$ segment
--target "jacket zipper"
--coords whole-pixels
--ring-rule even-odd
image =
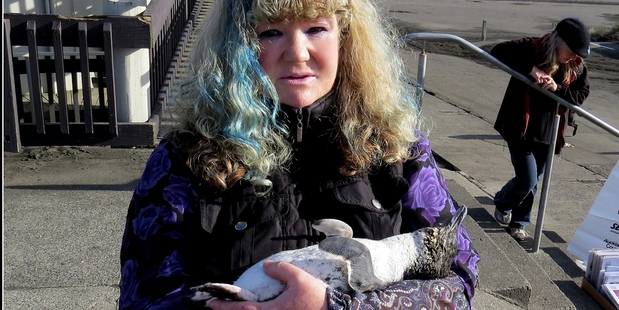
[[[302,109],[298,109],[297,112],[297,125],[296,138],[296,142],[298,143],[302,142],[303,130],[303,116]]]

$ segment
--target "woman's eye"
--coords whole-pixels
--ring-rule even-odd
[[[307,33],[314,34],[322,32],[327,31],[324,27],[312,27],[307,30]]]
[[[281,35],[281,33],[279,31],[270,29],[259,33],[258,36],[259,39],[273,38],[274,37]]]

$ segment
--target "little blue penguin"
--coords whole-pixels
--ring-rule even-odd
[[[323,232],[327,237],[317,245],[276,253],[257,263],[245,271],[233,284],[219,283],[208,283],[192,288],[191,300],[198,301],[215,298],[245,301],[264,301],[273,299],[283,292],[285,284],[266,275],[262,267],[264,260],[288,262],[304,270],[334,289],[350,294],[355,290],[366,291],[384,288],[404,279],[422,279],[441,278],[449,275],[451,265],[457,252],[457,236],[458,228],[467,214],[467,206],[461,206],[444,226],[423,228],[410,233],[400,234],[380,240],[352,238],[352,230],[346,223],[333,219],[318,220],[313,226],[317,230]]]

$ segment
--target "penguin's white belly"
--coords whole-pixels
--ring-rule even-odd
[[[315,245],[301,249],[281,252],[268,257],[268,260],[288,262],[304,270],[318,279],[323,281],[325,285],[343,291],[349,291],[347,279],[348,275],[348,263],[342,257],[322,251]],[[234,285],[250,291],[257,295],[259,300],[267,300],[275,297],[280,294],[285,289],[285,284],[266,275],[262,267],[264,260],[254,265],[244,272],[234,283]]]

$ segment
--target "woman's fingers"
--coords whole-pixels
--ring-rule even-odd
[[[263,263],[263,267],[266,274],[275,279],[287,283],[295,279],[295,278],[302,277],[304,272],[299,268],[291,264],[283,262],[279,262],[267,260]]]
[[[542,87],[543,89],[548,90],[555,91],[557,88],[557,86],[554,80],[550,77],[548,78],[544,78],[544,79]]]

